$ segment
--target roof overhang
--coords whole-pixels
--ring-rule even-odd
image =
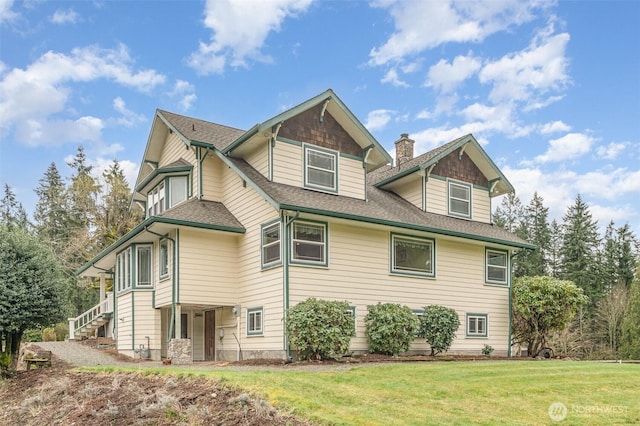
[[[171,231],[177,228],[190,228],[205,231],[220,232],[240,234],[246,233],[244,228],[229,227],[203,223],[186,221],[172,218],[154,216],[146,219],[137,226],[115,242],[109,246],[91,260],[75,271],[75,275],[80,276],[98,276],[102,273],[108,273],[112,272],[116,262],[116,256],[121,250],[134,243],[150,243],[158,239],[158,234],[162,235],[166,235]]]

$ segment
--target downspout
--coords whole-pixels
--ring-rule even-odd
[[[202,147],[197,147],[196,155],[198,163],[198,199],[203,199],[203,174],[202,176],[203,165],[202,167],[204,161],[208,155],[210,148],[206,148],[204,155],[202,155]]]
[[[177,278],[176,275],[177,257],[176,255],[177,251],[177,247],[176,240],[170,237],[168,233],[164,235],[155,232],[148,229],[148,225],[144,227],[145,231],[157,236],[160,238],[165,238],[171,241],[172,243],[173,260],[172,265],[172,296],[171,313],[171,317],[170,326],[167,338],[167,343],[171,340],[170,336],[172,336],[174,331],[175,319],[176,292],[176,282]]]
[[[290,246],[290,228],[292,223],[300,217],[300,212],[296,211],[294,216],[290,218],[282,211],[282,215],[284,226],[284,248],[283,271],[284,314],[285,322],[284,326],[285,330],[283,342],[286,352],[287,359],[291,361],[291,350],[286,333],[286,313],[289,308],[289,268]]]

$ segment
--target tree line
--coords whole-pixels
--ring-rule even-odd
[[[97,304],[99,283],[89,279],[78,279],[73,272],[133,228],[141,220],[141,210],[130,208],[132,191],[117,160],[112,161],[99,179],[87,159],[84,149],[81,145],[75,155],[67,164],[73,170],[70,178],[64,179],[54,161],[49,165],[35,190],[38,198],[31,220],[9,185],[5,184],[4,193],[0,202],[0,226],[2,249],[0,288],[0,365],[14,362],[24,332],[30,329],[40,329],[76,316]]]
[[[515,279],[527,277],[546,277],[573,282],[588,298],[586,303],[580,306],[569,326],[556,332],[547,343],[556,347],[556,351],[581,358],[640,357],[640,271],[639,267],[640,242],[627,223],[619,227],[611,220],[601,236],[598,223],[593,217],[588,206],[579,194],[567,209],[560,222],[554,219],[549,223],[548,208],[544,204],[544,199],[536,192],[528,204],[524,205],[514,193],[505,196],[493,215],[495,224],[518,235],[536,246],[534,251],[529,250],[518,253],[513,259],[513,274]]]

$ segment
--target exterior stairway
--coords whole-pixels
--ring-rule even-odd
[[[82,339],[93,335],[97,329],[110,321],[113,316],[113,293],[109,292],[101,302],[75,318],[69,318],[69,340]]]

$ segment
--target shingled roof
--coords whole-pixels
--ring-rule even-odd
[[[367,185],[367,200],[329,194],[269,181],[245,161],[241,159],[226,157],[243,174],[250,180],[281,209],[294,210],[334,217],[349,219],[441,234],[497,243],[522,248],[535,248],[531,244],[511,233],[495,225],[456,218],[424,211],[415,206],[392,192],[383,190],[371,185]]]
[[[191,141],[202,142],[213,145],[218,149],[222,150],[232,142],[245,133],[246,131],[198,119],[177,114],[162,110],[158,110],[158,114],[166,121],[168,125]]]
[[[180,204],[159,214],[158,217],[162,219],[169,219],[189,224],[196,224],[214,226],[224,229],[232,229],[244,231],[244,227],[222,203],[194,198],[190,200]]]

